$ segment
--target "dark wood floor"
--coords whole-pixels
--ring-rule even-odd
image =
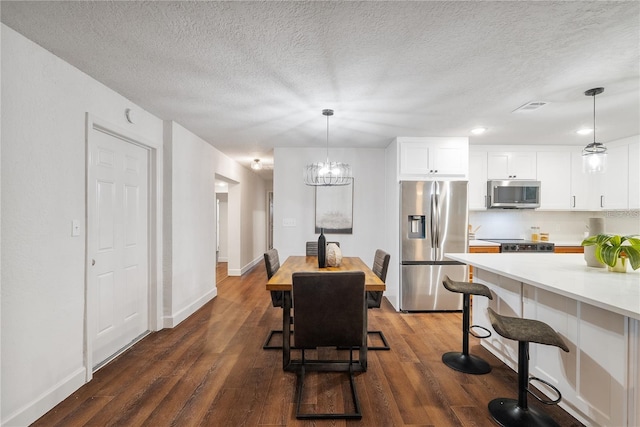
[[[495,426],[487,411],[487,403],[494,397],[516,397],[516,374],[479,346],[476,339],[471,340],[471,352],[484,358],[494,367],[490,374],[478,376],[462,374],[442,365],[441,356],[446,351],[459,350],[461,339],[461,315],[456,313],[399,314],[385,300],[382,309],[369,311],[370,329],[382,329],[391,345],[391,351],[369,352],[369,370],[356,376],[363,413],[362,421],[327,421],[313,422],[296,420],[294,403],[296,375],[282,371],[280,351],[263,351],[261,347],[269,329],[281,327],[281,310],[270,306],[270,298],[264,288],[266,274],[261,264],[242,277],[229,277],[218,283],[218,296],[177,327],[152,334],[96,373],[93,380],[78,390],[35,423],[36,426],[264,426],[297,425],[426,426]],[[310,373],[308,379],[308,391],[304,399],[306,409],[340,410],[348,399],[348,385],[340,373]],[[558,407],[546,407],[546,411],[562,426],[578,426],[582,425]]]

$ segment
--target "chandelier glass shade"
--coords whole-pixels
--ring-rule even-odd
[[[588,173],[604,173],[606,169],[607,147],[602,143],[596,142],[596,127],[595,96],[603,92],[605,88],[599,87],[600,88],[595,88],[585,91],[585,96],[593,96],[593,142],[589,144],[583,149],[582,154],[583,172]]]
[[[329,161],[329,117],[333,115],[333,110],[329,109],[323,109],[322,114],[327,117],[327,152],[326,161],[307,164],[303,171],[304,184],[312,186],[336,186],[349,185],[352,181],[352,173],[350,165],[346,163]]]

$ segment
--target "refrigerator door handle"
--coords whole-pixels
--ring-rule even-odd
[[[429,229],[430,235],[431,249],[432,255],[432,259],[436,259],[435,255],[436,247],[436,238],[435,234],[437,225],[436,222],[436,202],[435,197],[436,197],[433,193],[430,197],[430,231]]]

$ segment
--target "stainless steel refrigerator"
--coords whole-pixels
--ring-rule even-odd
[[[444,253],[468,252],[468,181],[403,181],[401,185],[401,269],[400,310],[405,311],[456,311],[462,309],[462,294],[447,291],[441,283],[445,274],[455,281],[468,281],[468,273],[467,266],[455,261],[445,260]]]

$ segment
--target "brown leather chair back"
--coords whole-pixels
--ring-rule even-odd
[[[377,249],[375,253],[373,266],[372,271],[385,283],[390,259],[390,255],[381,249]],[[383,291],[367,291],[367,302],[368,308],[379,308],[381,305],[383,295]]]
[[[271,249],[264,253],[264,258],[268,279],[269,279],[279,270],[280,266],[279,257],[278,253],[276,249]],[[272,306],[277,307],[283,307],[284,299],[284,295],[282,291],[271,291]]]

